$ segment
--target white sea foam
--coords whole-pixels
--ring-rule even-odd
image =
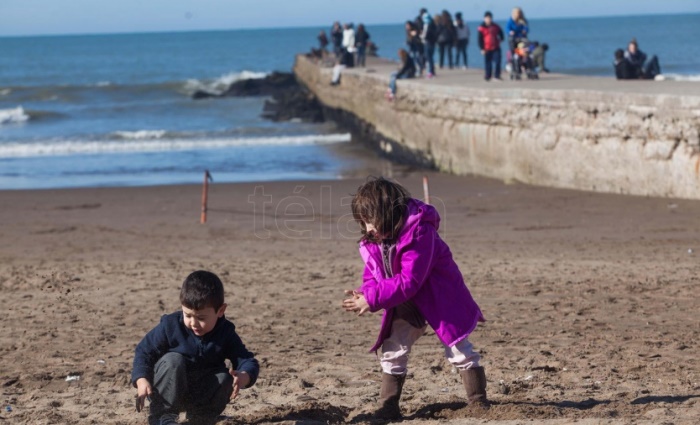
[[[347,142],[351,140],[351,134],[332,134],[327,135],[290,136],[280,137],[250,138],[204,139],[172,139],[105,141],[52,141],[33,143],[18,143],[0,144],[0,158],[34,157],[43,156],[63,156],[81,154],[100,154],[175,151],[180,151],[252,146],[283,146],[326,145]]]
[[[238,81],[250,79],[260,79],[265,78],[268,74],[263,72],[244,71],[240,72],[236,72],[223,75],[216,79],[207,81],[208,80],[203,81],[195,79],[190,79],[185,82],[184,89],[187,93],[193,93],[198,90],[206,91],[206,92],[214,94],[220,94],[227,90],[230,85]]]
[[[166,130],[140,130],[136,131],[118,131],[112,134],[122,139],[131,140],[137,140],[158,139],[162,138],[166,134]]]
[[[9,95],[12,91],[11,89],[7,88],[5,89],[0,89],[0,96],[4,96]]]
[[[107,87],[112,85],[113,84],[109,81],[101,81],[97,83],[94,85],[97,87]]]
[[[655,81],[661,81],[670,80],[675,81],[696,82],[700,82],[700,74],[685,75],[683,74],[660,74],[655,77]]]
[[[16,108],[8,109],[0,109],[0,125],[4,124],[13,123],[18,123],[28,121],[30,117],[21,106]]]

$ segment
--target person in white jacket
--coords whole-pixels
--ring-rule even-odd
[[[350,53],[354,53],[356,51],[355,42],[355,32],[353,24],[349,23],[344,26],[342,46]]]

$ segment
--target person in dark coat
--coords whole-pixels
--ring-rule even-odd
[[[331,32],[331,37],[333,45],[333,49],[336,57],[340,58],[343,48],[342,49],[343,32],[343,28],[337,20],[333,25]]]
[[[364,24],[359,24],[357,30],[355,34],[355,40],[357,51],[357,58],[356,65],[359,67],[365,67],[367,46],[370,39],[370,35],[366,30]]]
[[[452,48],[455,43],[456,34],[451,15],[448,11],[444,10],[441,15],[436,15],[435,20],[437,27],[437,41],[439,49],[439,66],[442,70],[444,66],[445,53],[447,53],[449,69],[453,69],[453,55]]]
[[[329,41],[325,31],[321,30],[317,38],[319,43],[319,49],[323,52],[325,52],[327,47],[329,43]]]
[[[638,79],[636,71],[630,63],[625,59],[624,55],[624,51],[621,49],[617,49],[614,54],[614,69],[617,80],[623,80]]]
[[[406,39],[406,43],[410,55],[413,60],[415,65],[418,69],[418,74],[422,75],[424,68],[424,63],[423,54],[424,48],[420,36],[420,32],[413,21],[408,21],[405,23]]]
[[[398,71],[392,74],[391,77],[389,90],[387,96],[389,100],[394,100],[397,88],[396,83],[398,79],[407,79],[414,78],[416,74],[416,67],[414,61],[405,49],[400,49],[398,53],[401,62],[401,66]]]
[[[653,79],[661,73],[658,57],[654,55],[649,59],[647,59],[647,55],[639,49],[636,39],[632,39],[628,45],[628,49],[624,53],[624,57],[633,69],[637,78],[646,79]]]

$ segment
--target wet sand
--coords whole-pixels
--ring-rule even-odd
[[[342,290],[359,286],[362,263],[357,251],[357,229],[350,219],[348,197],[362,180],[212,185],[208,224],[199,225],[200,186],[0,192],[0,288],[3,294],[5,327],[0,335],[0,384],[3,400],[0,424],[142,424],[147,416],[135,413],[129,380],[134,346],[162,315],[178,309],[178,288],[188,272],[202,268],[218,273],[225,284],[229,314],[249,348],[256,353],[263,369],[257,385],[228,406],[220,423],[359,423],[378,397],[380,370],[375,356],[367,352],[377,334],[380,315],[359,318],[341,310]],[[695,424],[700,422],[700,300],[700,202],[616,196],[530,187],[477,178],[431,175],[431,196],[443,215],[442,235],[449,244],[471,290],[488,319],[470,338],[483,357],[493,406],[486,412],[465,405],[463,389],[432,330],[414,347],[402,404],[407,423],[544,423]],[[394,175],[418,197],[422,197],[421,174]]]

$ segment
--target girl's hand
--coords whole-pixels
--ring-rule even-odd
[[[345,291],[346,295],[352,295],[353,297],[343,301],[343,307],[346,311],[351,312],[357,312],[360,317],[369,310],[369,306],[363,294],[361,294],[355,291]]]
[[[150,382],[145,378],[139,378],[136,383],[137,387],[136,408],[137,412],[140,412],[143,408],[145,404],[145,399],[150,397],[152,393],[152,388]]]
[[[231,400],[235,399],[238,395],[241,388],[246,388],[250,383],[250,377],[247,372],[240,372],[233,369],[229,371],[233,378],[233,391],[231,395]]]

